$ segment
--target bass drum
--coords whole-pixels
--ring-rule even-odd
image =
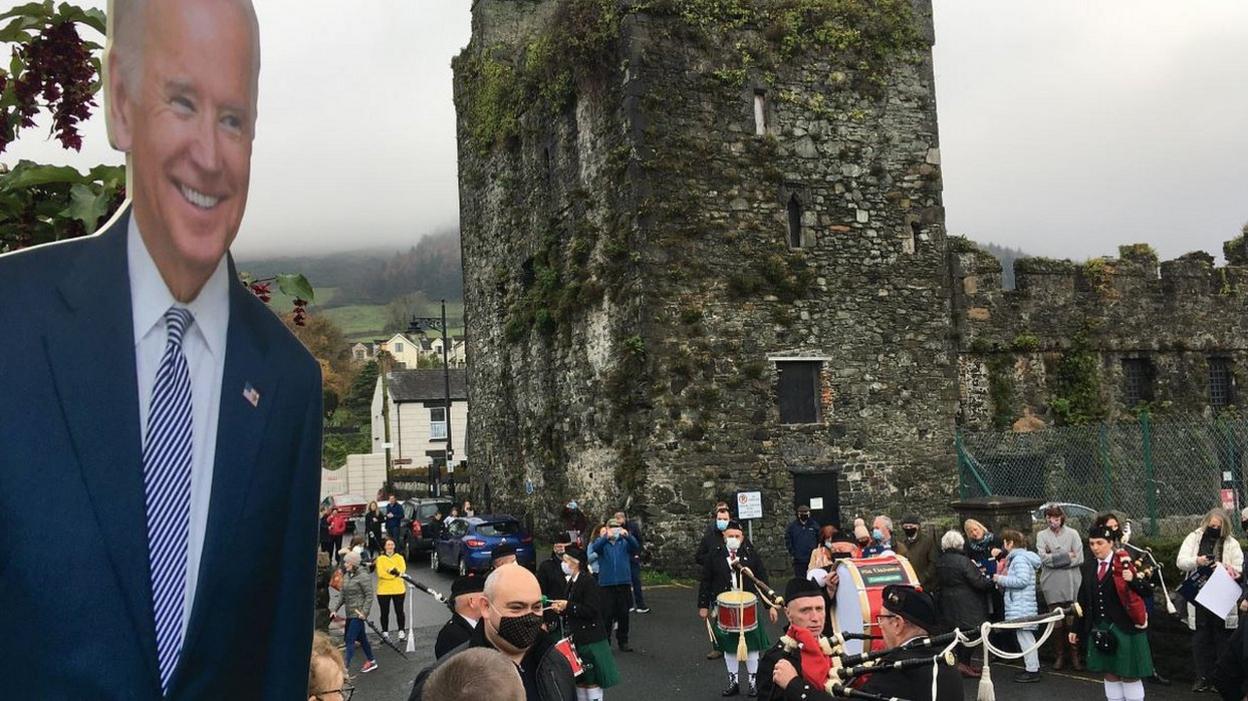
[[[881,612],[884,587],[895,584],[909,585],[919,588],[919,580],[907,558],[893,553],[870,558],[840,560],[837,569],[839,581],[832,619],[838,633],[845,633],[879,635],[877,616]],[[846,640],[844,646],[844,653],[856,655],[864,651],[864,642],[871,642],[870,650],[883,649],[883,641]]]

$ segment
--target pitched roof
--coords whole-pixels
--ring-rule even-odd
[[[430,369],[396,370],[389,373],[387,377],[390,394],[395,402],[419,402],[443,400],[445,395],[444,371],[440,368]],[[451,400],[467,400],[466,368],[451,368],[449,371]]]

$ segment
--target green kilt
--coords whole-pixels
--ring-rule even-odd
[[[755,603],[756,619],[758,623],[757,627],[744,635],[748,651],[765,651],[771,647],[772,643],[764,627],[767,618],[761,607]],[[733,654],[737,653],[740,634],[735,632],[728,632],[721,629],[717,619],[713,626],[716,642],[716,649],[724,653]],[[715,616],[714,609],[711,615]]]
[[[584,672],[574,680],[578,686],[598,686],[605,689],[616,685],[619,681],[619,675],[608,640],[604,640],[584,645],[577,645],[576,650],[584,666]]]
[[[1113,654],[1103,653],[1093,645],[1090,639],[1084,642],[1087,648],[1087,671],[1113,674],[1123,678],[1136,679],[1151,677],[1154,672],[1147,636],[1143,631],[1128,633],[1107,621],[1101,620],[1094,627],[1099,630],[1109,630],[1118,643]]]

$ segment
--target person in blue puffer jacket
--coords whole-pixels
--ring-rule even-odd
[[[629,646],[629,609],[633,607],[630,558],[641,550],[638,541],[624,529],[623,524],[613,518],[607,523],[607,533],[598,537],[590,546],[590,552],[596,554],[599,566],[598,583],[603,595],[603,623],[609,639],[613,628],[619,648],[623,652],[630,652],[634,649]]]
[[[1015,530],[1007,529],[1001,533],[1007,555],[1003,573],[996,574],[993,579],[1003,592],[1006,621],[1037,615],[1038,609],[1036,590],[1037,572],[1043,563],[1039,555],[1026,549],[1027,541],[1023,534]],[[1024,659],[1024,671],[1016,675],[1014,681],[1022,683],[1036,682],[1040,680],[1038,651],[1035,644],[1036,626],[1015,630],[1020,650],[1026,652]]]

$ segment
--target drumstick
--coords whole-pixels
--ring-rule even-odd
[[[709,615],[704,620],[709,639],[713,650],[716,648],[716,640],[709,617]]]

